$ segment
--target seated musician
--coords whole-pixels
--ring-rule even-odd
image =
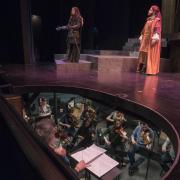
[[[123,123],[118,119],[114,121],[114,125],[107,128],[101,136],[104,138],[106,145],[107,150],[109,151],[110,155],[114,156],[115,155],[116,157],[116,152],[122,152],[124,155],[125,150],[126,140],[128,140],[127,133],[124,129],[124,123]],[[120,157],[122,158],[121,160],[122,162],[124,157]]]
[[[69,136],[74,136],[74,134],[76,130],[75,131],[76,122],[77,122],[75,117],[72,115],[71,110],[64,118],[60,120],[59,124],[62,128],[65,132],[66,131]]]
[[[108,115],[106,119],[107,121],[107,126],[108,126],[112,125],[115,120],[117,119],[122,122],[125,122],[126,120],[123,113],[119,111],[113,111],[109,116]]]
[[[93,125],[96,126],[96,111],[91,107],[87,104],[85,104],[84,107],[84,109],[81,115],[81,119],[84,123],[86,120],[94,122]]]
[[[93,126],[93,122],[88,120],[86,120],[79,129],[76,134],[75,138],[73,139],[72,146],[75,146],[72,149],[72,151],[74,151],[80,148],[89,146],[94,143],[93,142],[95,137],[95,130]]]
[[[162,146],[162,150],[160,160],[160,164],[162,168],[161,176],[162,174],[163,176],[163,173],[167,172],[170,168],[170,167],[172,164],[174,160],[174,152],[172,144],[169,138],[167,137],[165,141]]]
[[[148,125],[149,124],[144,123],[140,123],[135,129],[132,134],[131,138],[131,142],[132,142],[130,147],[128,151],[128,155],[130,163],[129,170],[129,175],[132,175],[138,167],[145,159],[145,158],[141,156],[138,160],[135,160],[135,153],[139,151],[141,149],[139,148],[144,148],[148,150],[152,149],[151,148],[154,136],[154,132],[153,131]]]
[[[39,99],[39,117],[42,117],[51,116],[51,110],[50,106],[47,101],[48,100],[43,97],[42,97],[40,98]]]

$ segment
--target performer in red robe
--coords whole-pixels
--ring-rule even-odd
[[[137,68],[137,72],[141,72],[146,74],[155,75],[159,73],[160,56],[161,40],[161,14],[159,9],[158,6],[154,5],[149,9],[148,13],[148,17],[143,29],[141,33],[140,40],[139,58],[137,59],[139,60]]]

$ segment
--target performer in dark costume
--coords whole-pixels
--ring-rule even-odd
[[[81,33],[82,27],[84,23],[83,18],[80,13],[79,9],[77,7],[73,7],[71,10],[71,12],[68,24],[67,26],[61,26],[56,28],[57,31],[62,30],[68,30],[67,41],[67,57],[66,61],[73,62],[79,62],[80,55],[81,43]]]
[[[81,31],[83,24],[83,19],[78,8],[77,7],[73,7],[71,11],[71,13],[67,27],[68,31],[67,42],[67,49],[68,61],[73,62],[79,62],[80,55],[81,41]]]

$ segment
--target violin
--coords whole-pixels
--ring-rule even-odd
[[[127,134],[126,130],[125,132],[123,128],[116,128],[115,131],[119,136],[123,138],[123,142],[125,139],[128,139]]]
[[[151,138],[149,137],[149,133],[147,132],[142,131],[141,134],[141,138],[142,138],[145,145],[145,146],[149,146],[147,145],[151,144]]]

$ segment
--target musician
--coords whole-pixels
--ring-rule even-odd
[[[119,111],[113,111],[109,116],[108,115],[106,119],[107,121],[107,126],[108,126],[112,125],[115,120],[118,120],[122,122],[122,123],[126,121],[126,120],[123,113]]]
[[[172,144],[169,138],[167,137],[165,141],[162,146],[162,150],[160,158],[160,164],[162,168],[161,176],[170,169],[170,167],[172,164],[174,160],[175,155],[174,152]]]
[[[38,102],[39,104],[39,117],[44,117],[51,116],[51,109],[49,104],[48,103],[46,98],[42,97],[40,97]]]
[[[73,138],[72,146],[75,145],[72,150],[73,151],[74,151],[82,147],[86,147],[91,145],[92,143],[93,145],[93,141],[95,137],[95,129],[93,125],[93,122],[89,120],[85,120],[87,121],[84,121],[82,125],[77,132],[77,133],[74,139]]]
[[[125,144],[127,139],[128,141],[127,132],[125,130],[124,122],[123,124],[120,120],[116,120],[114,123],[114,125],[107,128],[104,133],[103,132],[101,136],[104,138],[106,144],[106,148],[107,148],[110,154],[111,155],[115,155],[117,148],[120,149],[117,151],[120,151],[124,153],[125,151]]]
[[[69,136],[74,136],[75,130],[76,132],[75,127],[76,123],[76,119],[72,114],[70,111],[64,118],[60,120],[59,125],[66,131]]]
[[[132,134],[131,139],[132,144],[131,145],[128,151],[128,155],[130,163],[129,169],[129,173],[131,176],[136,169],[137,171],[138,166],[146,159],[144,157],[140,157],[136,162],[135,159],[135,153],[139,151],[141,147],[142,148],[145,148],[149,150],[151,149],[153,140],[154,138],[154,133],[152,129],[145,123],[140,123],[135,129]]]
[[[84,105],[84,109],[81,115],[81,119],[83,122],[88,121],[92,121],[93,125],[96,126],[96,112],[93,108],[86,104]]]

